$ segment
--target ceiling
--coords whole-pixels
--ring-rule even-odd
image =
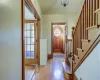
[[[43,14],[64,14],[68,13],[66,14],[71,13],[75,13],[79,12],[84,2],[84,0],[69,0],[69,4],[65,7],[64,8],[61,4],[61,0],[38,0],[39,4]]]

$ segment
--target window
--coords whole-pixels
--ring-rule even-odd
[[[60,36],[61,33],[59,29],[55,29],[54,32],[55,37],[56,36]]]
[[[34,57],[34,23],[25,23],[24,33],[24,37],[25,51],[25,58],[28,59],[33,59]]]

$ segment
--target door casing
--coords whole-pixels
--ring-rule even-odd
[[[25,57],[24,52],[24,35],[23,37],[24,33],[24,27],[25,19],[24,18],[25,14],[24,10],[24,7],[27,3],[27,7],[32,11],[33,9],[34,12],[33,13],[35,14],[35,18],[37,18],[37,30],[38,28],[37,37],[37,43],[38,41],[37,46],[38,49],[37,52],[38,57],[37,55],[38,61],[37,60],[39,66],[40,64],[40,23],[41,19],[33,4],[31,0],[21,0],[21,10],[22,18],[21,16],[22,22],[21,21],[22,27],[21,26],[22,37],[22,80],[25,80],[25,64],[24,55]]]
[[[67,23],[65,22],[59,22],[55,23],[51,23],[51,54],[47,56],[49,57],[50,56],[49,60],[50,59],[54,58],[53,57],[53,25],[65,25],[65,39],[67,38],[68,30],[67,32],[68,28]],[[65,42],[65,40],[63,41]],[[64,48],[65,48],[65,47],[64,46]]]

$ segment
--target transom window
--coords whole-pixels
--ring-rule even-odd
[[[25,23],[24,33],[24,37],[25,41],[24,39],[25,44],[24,42],[25,46],[25,58],[31,59],[32,58],[33,60],[34,56],[34,23]]]

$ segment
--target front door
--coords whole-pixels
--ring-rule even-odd
[[[61,27],[60,26],[56,27],[58,26],[54,27],[53,28],[53,52],[63,52],[63,31]]]
[[[27,22],[25,23],[24,32],[24,47],[25,53],[24,51],[25,55],[25,59],[23,60],[25,60],[25,64],[36,64],[37,62],[37,39],[36,41],[37,37],[37,31],[36,27],[37,29],[36,22],[33,22],[29,21],[31,22]]]

